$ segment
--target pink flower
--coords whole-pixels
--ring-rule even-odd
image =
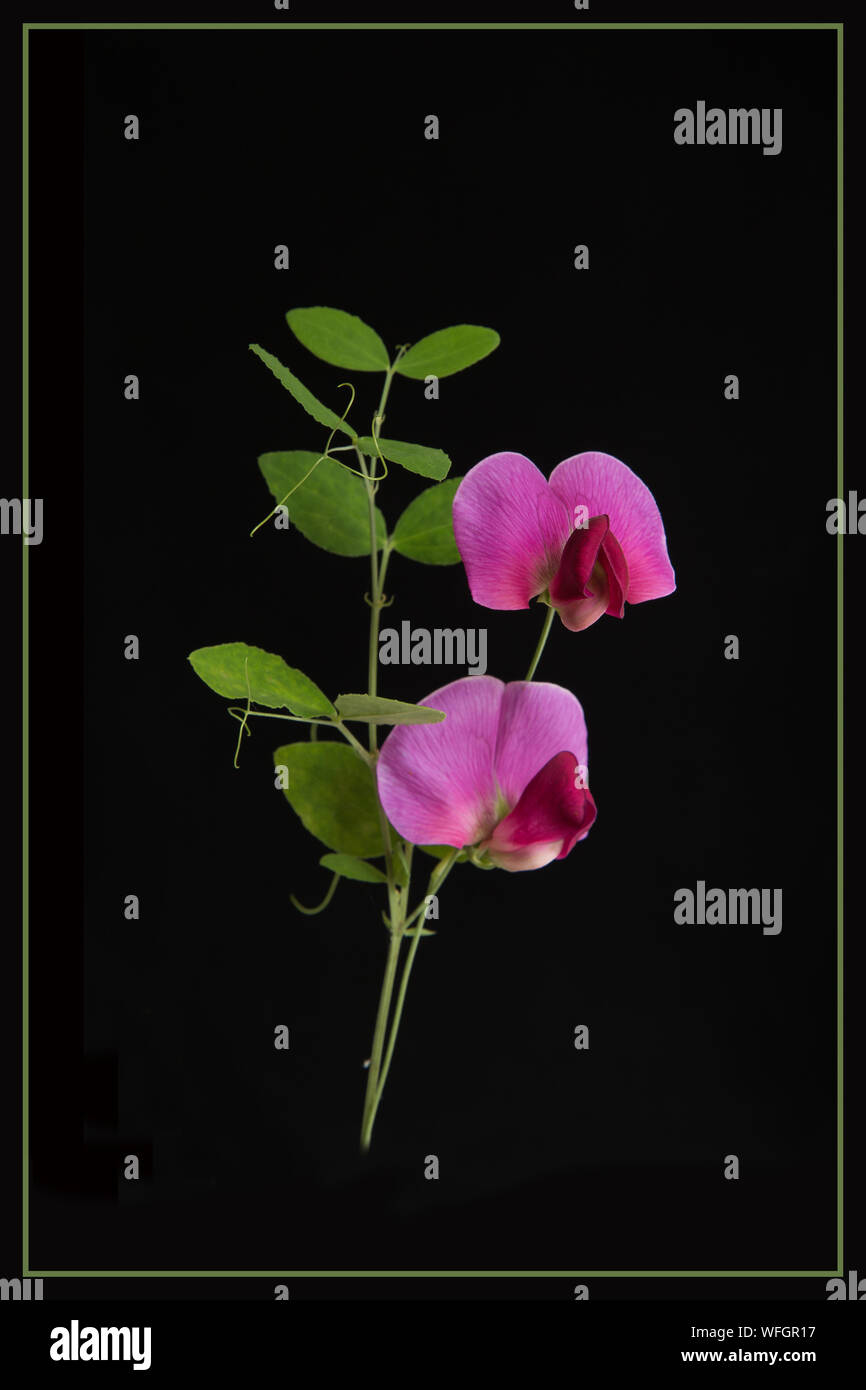
[[[547,592],[567,629],[581,631],[605,614],[623,617],[625,602],[638,603],[669,594],[676,588],[661,517],[650,490],[625,464],[608,454],[589,452],[566,459],[555,468],[548,482],[532,462],[523,455],[505,452],[487,457],[471,469],[460,484],[453,502],[454,532],[474,601],[493,609],[525,609],[532,597]]]
[[[439,724],[396,726],[386,738],[377,761],[378,794],[392,826],[411,844],[474,847],[472,856],[510,871],[533,869],[565,857],[588,832],[596,816],[596,806],[587,786],[587,733],[582,709],[576,698],[564,688],[549,683],[514,682],[507,684],[491,676],[463,677],[433,693],[419,703],[446,711],[447,718]]]

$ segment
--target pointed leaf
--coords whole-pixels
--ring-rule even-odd
[[[309,451],[269,452],[259,457],[259,466],[276,503],[281,502],[292,489],[296,488],[286,500],[290,521],[306,538],[327,551],[345,556],[368,555],[370,550],[369,512],[367,496],[363,480],[333,459],[324,457],[310,473],[319,455]],[[375,508],[378,546],[382,546],[386,539],[386,526],[381,511]]]
[[[358,881],[376,883],[387,883],[386,875],[375,866],[366,861],[344,853],[331,853],[322,857],[319,862],[321,866],[346,878]]]
[[[301,742],[282,746],[274,752],[274,765],[287,767],[289,785],[284,794],[307,829],[330,849],[362,859],[380,857],[384,854],[375,786],[371,770],[347,744],[332,742]]]
[[[445,478],[451,466],[450,458],[441,450],[420,445],[380,438],[378,442],[382,455],[389,461],[394,462],[417,474],[439,480]],[[364,453],[376,458],[377,454],[375,443],[372,437],[364,436],[357,440],[357,446]]]
[[[334,707],[317,685],[299,670],[289,667],[281,657],[244,643],[237,642],[200,648],[188,655],[193,668],[202,680],[220,695],[230,698],[247,700],[272,708],[286,708],[296,715],[307,718],[336,714]]]
[[[454,536],[452,513],[453,498],[460,483],[461,478],[451,478],[421,492],[408,506],[397,521],[391,540],[394,549],[411,559],[427,564],[446,565],[458,563],[461,558]]]
[[[388,351],[378,334],[359,318],[341,310],[318,306],[291,310],[285,315],[290,328],[301,343],[316,356],[331,364],[352,370],[387,371],[390,365]]]
[[[277,379],[312,417],[327,428],[339,430],[351,439],[356,439],[355,431],[336,414],[316,398],[291,371],[280,363],[278,359],[256,344],[250,344],[250,348],[271,371]]]
[[[430,374],[439,377],[448,376],[466,368],[485,357],[499,345],[500,336],[493,330],[475,325],[463,324],[437,331],[416,342],[396,364],[396,372],[414,379],[423,379]]]
[[[361,694],[346,694],[338,696],[336,705],[340,718],[344,720],[377,724],[425,724],[441,722],[446,717],[444,712],[420,705]]]

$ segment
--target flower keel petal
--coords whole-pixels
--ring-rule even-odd
[[[596,621],[608,610],[612,599],[609,581],[610,562],[604,563],[603,548],[609,536],[609,520],[606,515],[592,516],[586,526],[575,529],[567,542],[557,571],[550,585],[550,598],[566,627],[573,631],[581,631]]]
[[[586,722],[581,704],[569,689],[550,683],[520,681],[507,684],[503,695],[495,757],[495,777],[509,809],[514,808],[533,777],[557,754],[565,750],[572,754],[583,767],[588,763]]]
[[[587,507],[589,515],[606,514],[609,518],[611,531],[621,546],[629,575],[628,602],[637,603],[671,594],[676,588],[674,572],[669,559],[663,522],[653,495],[644,482],[622,461],[605,453],[587,452],[564,460],[552,472],[549,486],[572,516],[578,505]]]
[[[579,840],[585,838],[597,815],[593,797],[584,785],[579,763],[571,752],[560,752],[546,763],[527,786],[514,810],[499,823],[493,833],[481,847],[495,864],[509,871],[520,871],[542,867],[556,858],[564,858]]]

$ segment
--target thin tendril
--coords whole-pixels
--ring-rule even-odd
[[[305,475],[295,484],[271,510],[253,529],[250,533],[250,539],[268,522],[285,503],[290,496],[307,480],[323,460],[328,456],[327,451],[317,458],[315,462]]]
[[[331,884],[320,904],[315,907],[310,908],[303,905],[297,900],[293,894],[289,895],[291,903],[297,910],[305,915],[316,915],[324,910],[329,904],[334,894],[337,885],[341,876],[339,873],[334,873]]]
[[[238,760],[242,738],[244,733],[251,737],[251,731],[248,726],[248,718],[251,712],[250,708],[251,702],[251,693],[248,670],[248,657],[244,657],[244,666],[248,695],[246,709],[241,716],[235,708],[229,710],[232,716],[239,719],[240,725],[233,763],[236,770],[239,766]]]
[[[250,532],[250,539],[284,506],[290,496],[305,483],[322,461],[330,459],[356,476],[363,477],[361,470],[353,467],[341,460],[333,458],[330,447],[337,430],[336,426],[330,432],[325,449],[308,471],[275,505],[271,510]],[[351,393],[350,399],[341,417],[341,421],[345,422],[346,418],[354,403],[356,392],[352,383],[344,382],[337,385],[348,387]],[[372,481],[381,482],[389,473],[383,457],[384,472]],[[337,446],[334,452],[355,448],[354,443],[347,446]]]

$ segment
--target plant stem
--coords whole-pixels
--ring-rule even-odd
[[[366,1152],[369,1148],[378,1100],[378,1080],[387,1022],[402,939],[402,923],[399,931],[394,927],[392,918],[388,955],[375,1025],[361,1128],[361,1149]]]
[[[373,431],[374,437],[378,437],[381,426],[384,422],[385,416],[384,412],[395,370],[400,359],[405,354],[406,346],[400,346],[394,361],[387,370],[378,408],[374,420],[374,427]]]
[[[383,1092],[394,1051],[411,970],[421,937],[421,930],[424,909],[426,905],[426,897],[435,893],[444,881],[456,860],[459,849],[455,848],[434,870],[430,877],[425,900],[413,914],[412,918],[419,917],[409,951],[404,966],[395,1007],[385,1058],[377,1088],[370,1123],[371,1128]]]
[[[358,450],[358,461],[364,480],[368,502],[370,538],[371,586],[369,599],[370,613],[368,648],[368,695],[375,696],[377,692],[379,617],[381,604],[381,575],[379,565],[375,510],[375,489],[370,477],[364,457]],[[377,744],[375,724],[371,723],[369,727],[369,747],[371,753],[376,753]]]
[[[383,548],[377,575],[374,582],[375,587],[371,599],[371,611],[368,658],[368,694],[375,697],[377,690],[379,631],[383,594],[383,586],[391,551],[390,547],[387,543]],[[371,753],[376,751],[376,726],[371,723],[370,728],[371,738],[370,747]],[[370,488],[372,509],[372,486]],[[374,514],[371,524],[375,525]]]
[[[369,1150],[375,1117],[381,1095],[380,1076],[383,1049],[405,925],[408,888],[403,892],[395,881],[389,824],[378,795],[377,802],[383,842],[389,906],[390,933],[388,954],[376,1018],[361,1128],[361,1151]],[[367,492],[370,534],[371,584],[368,662],[368,693],[372,698],[377,692],[380,613],[384,600],[383,587],[391,551],[390,544],[386,537],[380,560],[376,521],[375,498],[378,485],[361,451],[355,448]],[[405,349],[400,348],[394,361],[387,370],[378,408],[372,424],[372,436],[378,437],[395,368]],[[378,751],[376,723],[369,724],[369,761],[374,770]]]
[[[332,721],[332,726],[338,730],[364,761],[370,763],[372,762],[370,754],[364,749],[362,744],[355,737],[345,726],[342,721]]]
[[[376,529],[375,500],[377,485],[373,481],[362,453],[356,448],[359,465],[364,479],[368,500],[370,533],[371,579],[370,605],[371,609],[368,661],[368,694],[375,696],[377,692],[379,623],[383,597],[383,586],[391,550],[387,540],[382,551],[381,564],[378,558],[378,541]],[[396,365],[403,353],[401,347],[394,362],[387,369],[378,407],[372,424],[372,435],[377,438],[385,417],[384,413]],[[371,753],[375,753],[377,746],[376,726],[371,722],[369,730],[369,745]]]
[[[371,756],[340,719],[324,718],[314,720],[293,716],[255,710],[240,710],[236,707],[229,706],[227,711],[238,719],[240,713],[246,717],[261,717],[308,724],[311,728],[311,738],[315,740],[317,727],[331,727],[338,731],[350,744],[365,762],[371,763]]]
[[[524,680],[528,681],[532,680],[538,665],[548,637],[555,614],[555,609],[549,605],[545,620],[544,625],[527,674]]]
[[[377,692],[379,618],[382,604],[382,584],[387,567],[390,550],[386,543],[379,566],[375,510],[375,487],[370,478],[364,456],[357,450],[358,459],[367,492],[369,509],[371,569],[370,617],[368,651],[368,695],[375,696]],[[392,870],[390,833],[386,816],[377,795],[377,804],[384,848],[386,876],[390,895],[394,886]],[[374,768],[377,755],[377,731],[375,723],[371,721],[368,727],[368,760]]]

